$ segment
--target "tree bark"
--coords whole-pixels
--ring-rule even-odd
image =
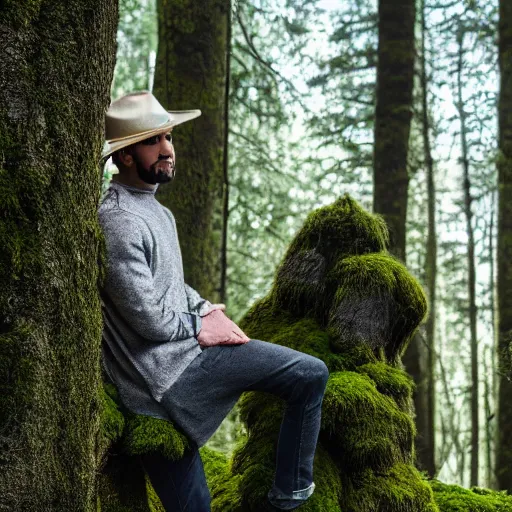
[[[390,229],[390,252],[405,262],[405,227],[407,214],[408,182],[407,162],[409,138],[412,113],[412,99],[414,72],[415,44],[414,29],[416,8],[414,0],[379,0],[379,31],[374,156],[374,193],[373,197],[374,211],[383,215]]]
[[[100,357],[102,321],[98,289],[103,273],[98,265],[102,239],[97,217],[101,178],[98,165],[104,135],[104,113],[108,105],[115,58],[117,15],[117,1],[71,0],[65,4],[55,0],[31,2],[3,2],[0,13],[0,232],[0,396],[0,509],[42,511],[60,510],[87,511],[96,509],[96,475],[104,447],[100,434],[101,390]]]
[[[423,374],[413,375],[418,385],[415,395],[416,422],[418,433],[416,440],[417,460],[419,467],[427,472],[433,478],[436,474],[435,455],[436,451],[435,436],[435,388],[436,348],[436,294],[437,260],[436,205],[436,192],[434,176],[434,164],[431,150],[428,96],[428,85],[426,65],[426,35],[427,31],[425,15],[425,2],[422,0],[420,4],[421,28],[421,53],[420,72],[422,107],[422,125],[423,147],[427,177],[428,217],[428,226],[427,249],[425,265],[426,284],[428,292],[429,304],[429,316],[426,323],[426,341],[427,345],[425,367]],[[417,337],[411,343],[419,343]],[[425,397],[419,397],[420,393],[424,393]]]
[[[498,226],[498,316],[499,320],[498,333],[498,349],[499,383],[496,473],[498,487],[512,492],[512,426],[512,383],[510,379],[512,371],[511,359],[512,341],[512,4],[507,0],[500,0],[499,47],[499,62],[501,77],[499,103],[499,145],[500,155],[498,163],[499,197]]]
[[[213,301],[219,300],[222,287],[221,280],[222,242],[224,222],[224,162],[226,129],[225,124],[225,113],[227,69],[227,58],[230,0],[207,0],[200,2],[169,0],[158,0],[157,5],[159,24],[159,42],[155,73],[154,93],[161,103],[170,110],[201,108],[202,117],[175,128],[173,135],[177,157],[177,175],[174,182],[159,188],[157,195],[160,202],[170,208],[176,218],[182,251],[186,281],[205,297]]]
[[[384,216],[390,231],[390,252],[405,262],[405,247],[408,192],[408,179],[407,161],[410,129],[412,112],[415,47],[414,29],[416,9],[414,0],[403,0],[399,2],[391,0],[379,0],[379,30],[374,157],[374,211]],[[412,340],[402,360],[408,372],[415,379],[416,389],[414,397],[418,435],[416,441],[418,449],[419,465],[430,472],[432,464],[428,462],[428,448],[431,444],[429,411],[427,362],[428,356],[425,352],[419,333]]]
[[[479,389],[478,356],[477,319],[476,294],[476,274],[474,233],[472,225],[472,205],[470,169],[466,122],[466,115],[463,100],[463,78],[462,74],[464,61],[464,29],[460,28],[457,37],[457,41],[459,46],[457,72],[457,102],[456,106],[460,121],[461,152],[461,160],[463,171],[464,215],[466,222],[466,232],[468,240],[468,287],[471,355],[471,467],[470,486],[477,486],[479,478]]]

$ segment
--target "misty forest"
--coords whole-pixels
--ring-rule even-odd
[[[201,109],[202,117],[173,130],[177,178],[159,187],[155,197],[176,217],[186,282],[212,302],[225,303],[227,313],[249,337],[283,345],[320,358],[330,369],[314,465],[316,491],[301,508],[304,512],[512,512],[512,2],[508,0],[56,0],[0,2],[0,511],[165,512],[137,457],[155,451],[174,461],[182,458],[190,440],[170,421],[135,414],[124,407],[114,385],[105,382],[101,362],[103,320],[99,290],[105,278],[107,254],[97,212],[117,168],[110,160],[99,164],[105,137],[104,118],[110,102],[132,91],[151,91],[167,110]],[[273,477],[276,443],[284,406],[282,399],[255,390],[245,393],[201,452],[214,512],[260,512]]]

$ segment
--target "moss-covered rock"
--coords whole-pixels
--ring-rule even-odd
[[[382,219],[365,211],[350,197],[344,196],[331,205],[312,212],[290,246],[278,270],[270,293],[252,307],[239,324],[249,336],[290,347],[323,359],[330,371],[322,411],[322,424],[314,466],[316,491],[304,506],[304,511],[376,511],[437,512],[431,489],[414,467],[413,443],[415,428],[410,410],[413,382],[400,367],[400,355],[427,313],[427,302],[424,292],[402,263],[387,253],[388,233]],[[248,438],[233,454],[231,472],[237,483],[242,511],[263,510],[274,473],[276,444],[284,405],[281,400],[268,394],[252,392],[244,394],[239,404],[241,417],[247,428]],[[217,498],[224,492],[218,489]]]

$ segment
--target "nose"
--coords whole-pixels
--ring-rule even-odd
[[[161,138],[160,153],[162,155],[174,157],[174,149],[173,144],[164,137]]]

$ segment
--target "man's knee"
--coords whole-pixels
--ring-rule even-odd
[[[304,361],[302,370],[304,383],[323,389],[325,388],[329,375],[329,371],[327,367],[323,361],[319,359],[312,356],[308,356]]]

